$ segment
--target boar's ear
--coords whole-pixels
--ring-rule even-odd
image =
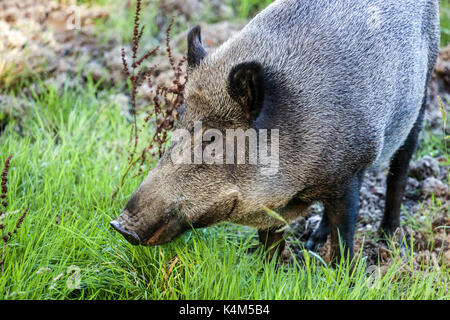
[[[201,38],[201,30],[199,24],[189,31],[188,36],[188,51],[187,55],[188,67],[193,68],[199,64],[202,59],[206,56],[206,52],[202,45]]]
[[[233,67],[229,74],[228,85],[228,92],[233,99],[241,105],[246,116],[249,121],[256,119],[259,113],[263,103],[264,93],[264,79],[262,66],[257,62],[244,62]]]

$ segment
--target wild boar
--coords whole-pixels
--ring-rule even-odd
[[[353,256],[354,227],[358,209],[358,195],[365,170],[390,161],[385,210],[379,232],[390,235],[400,226],[399,213],[410,159],[415,150],[423,118],[427,86],[439,51],[439,0],[369,0],[347,1],[311,0],[280,0],[274,2],[250,21],[243,29],[214,51],[208,54],[202,45],[200,27],[195,27],[188,33],[188,81],[185,93],[185,103],[176,130],[185,134],[173,138],[166,152],[132,196],[119,217],[110,224],[133,244],[152,245],[167,243],[190,228],[206,227],[224,221],[258,228],[261,242],[273,253],[284,246],[283,234],[275,232],[283,223],[266,213],[265,208],[276,211],[288,221],[301,216],[312,203],[319,201],[324,204],[324,214],[321,222],[307,243],[307,248],[314,250],[331,235],[331,255],[333,260]],[[227,135],[230,130],[238,131],[250,143],[256,141],[259,152],[265,135],[272,159],[276,160],[271,172],[267,172],[267,162],[249,163],[254,153],[231,146]],[[211,146],[218,147],[211,154],[214,161],[205,161],[202,157]],[[227,146],[227,158],[220,158],[219,146]],[[186,150],[181,162],[173,153]],[[240,152],[245,161],[237,162]],[[339,240],[344,248],[340,252]]]

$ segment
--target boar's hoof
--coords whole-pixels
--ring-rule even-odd
[[[317,251],[320,247],[324,245],[326,241],[329,233],[319,227],[312,234],[308,240],[305,246],[306,249],[310,251]]]
[[[305,246],[305,248],[309,251],[317,252],[316,251],[326,242],[326,238],[325,241],[317,239],[313,239],[309,238]]]
[[[381,227],[378,231],[378,233],[380,238],[379,242],[384,245],[393,247],[394,248],[398,247],[400,250],[400,255],[405,258],[407,257],[407,248],[406,248],[408,244],[406,240],[405,236],[401,227],[397,227],[396,229],[392,228],[388,229],[389,228],[383,228]]]

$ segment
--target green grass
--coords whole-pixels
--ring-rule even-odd
[[[415,271],[407,271],[413,264],[413,253],[409,252],[406,261],[397,254],[388,270],[377,279],[367,273],[367,263],[363,258],[357,262],[352,275],[344,262],[338,269],[327,268],[312,256],[305,253],[305,263],[277,267],[271,262],[264,261],[261,250],[251,253],[247,253],[257,242],[255,230],[227,224],[189,232],[174,242],[162,247],[133,247],[109,228],[109,222],[117,216],[140,181],[130,179],[115,199],[111,198],[124,169],[130,125],[120,113],[121,107],[112,103],[106,98],[117,89],[99,90],[96,84],[89,82],[86,86],[58,91],[38,84],[39,92],[29,98],[32,107],[19,116],[21,131],[17,131],[13,118],[0,135],[0,167],[10,153],[14,153],[9,174],[8,213],[6,223],[9,230],[14,226],[16,216],[28,206],[30,210],[19,232],[7,246],[4,274],[0,277],[0,299],[283,299],[449,299],[450,270],[444,267],[439,271],[423,265]],[[432,238],[431,219],[436,210],[428,210],[424,223],[408,217],[407,224],[416,229],[426,229]],[[249,0],[241,2],[241,16],[259,11],[261,3]],[[442,151],[437,138],[431,137],[421,153]],[[436,202],[437,208],[443,205]]]
[[[441,0],[441,46],[445,46],[449,44],[450,44],[450,1],[448,0]]]
[[[254,16],[257,13],[263,9],[268,5],[274,1],[272,0],[245,0],[241,1],[233,0],[226,0],[226,3],[230,4],[234,9],[235,7],[239,18],[243,18],[243,19]]]

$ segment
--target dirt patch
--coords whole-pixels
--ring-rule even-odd
[[[39,93],[39,87],[36,81],[54,85],[59,90],[65,85],[69,87],[75,84],[77,76],[80,79],[77,84],[91,77],[96,81],[102,76],[92,69],[92,65],[102,65],[106,63],[104,53],[114,47],[113,40],[102,45],[95,36],[93,25],[95,20],[108,18],[108,12],[102,8],[72,5],[45,0],[1,0],[0,5],[0,133],[10,119],[16,119],[16,130],[21,131],[21,122],[31,105],[26,99],[34,92]],[[14,91],[15,95],[6,94],[7,91]]]
[[[0,81],[5,88],[11,88],[19,81],[29,77],[53,78],[62,75],[69,77],[77,71],[80,60],[86,62],[98,59],[111,44],[100,45],[96,41],[94,34],[93,24],[95,20],[108,18],[108,12],[98,7],[89,7],[63,4],[52,1],[42,0],[3,0],[0,4],[0,72],[1,76]]]

